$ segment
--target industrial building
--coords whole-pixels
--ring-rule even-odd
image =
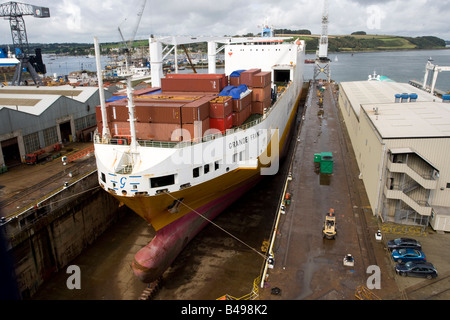
[[[342,82],[339,87],[339,106],[348,131],[363,182],[374,214],[384,222],[413,225],[430,226],[435,230],[450,231],[450,168],[449,161],[450,139],[450,103],[408,84],[391,81]]]
[[[52,152],[55,145],[80,140],[90,140],[90,136],[96,127],[95,107],[100,104],[98,87],[75,87],[67,85],[55,87],[29,86],[5,86],[0,88],[0,168],[6,166],[13,166],[24,161],[25,155],[41,149]],[[105,98],[110,98],[111,94],[105,90]]]

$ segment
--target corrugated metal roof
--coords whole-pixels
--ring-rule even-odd
[[[389,104],[395,102],[395,94],[408,93],[408,94],[415,93],[418,95],[417,102],[430,101],[437,101],[441,102],[442,100],[426,92],[412,86],[406,83],[375,81],[356,81],[354,82],[343,82],[340,84],[352,106],[357,116],[359,117],[360,111],[360,106],[363,104]]]
[[[83,103],[87,101],[94,93],[98,91],[98,87],[73,87],[69,85],[54,87],[18,86],[9,86],[0,88],[0,110],[3,108],[7,108],[23,112],[34,115],[39,115],[49,107],[56,101],[63,96]]]
[[[431,138],[445,138],[450,137],[450,104],[439,102],[434,102],[429,102],[392,103],[388,104],[365,104],[362,107],[381,136],[386,139]]]

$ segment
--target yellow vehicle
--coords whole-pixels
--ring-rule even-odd
[[[330,208],[330,209],[325,218],[325,221],[323,229],[323,238],[330,239],[335,239],[337,232],[335,216],[334,209]]]

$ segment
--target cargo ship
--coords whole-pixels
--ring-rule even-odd
[[[98,106],[96,110],[98,126],[94,139],[95,152],[100,186],[147,221],[156,231],[155,237],[144,247],[137,252],[132,263],[134,274],[144,282],[152,282],[160,277],[191,239],[225,209],[254,186],[266,175],[277,174],[280,156],[287,145],[289,133],[293,127],[303,86],[303,76],[305,56],[305,42],[265,33],[260,37],[246,38],[234,37],[215,39],[207,38],[208,46],[209,74],[168,74],[164,77],[162,71],[162,45],[182,44],[184,39],[164,38],[150,38],[150,48],[152,87],[132,92],[129,85],[126,97],[117,97]],[[215,73],[216,43],[223,43],[225,52],[225,62],[224,73]],[[186,43],[193,41],[200,42],[200,38],[188,38]]]

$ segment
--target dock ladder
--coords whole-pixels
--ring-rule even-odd
[[[93,145],[86,148],[73,153],[67,156],[66,163],[69,163],[78,159],[93,152],[94,152],[94,145]]]

